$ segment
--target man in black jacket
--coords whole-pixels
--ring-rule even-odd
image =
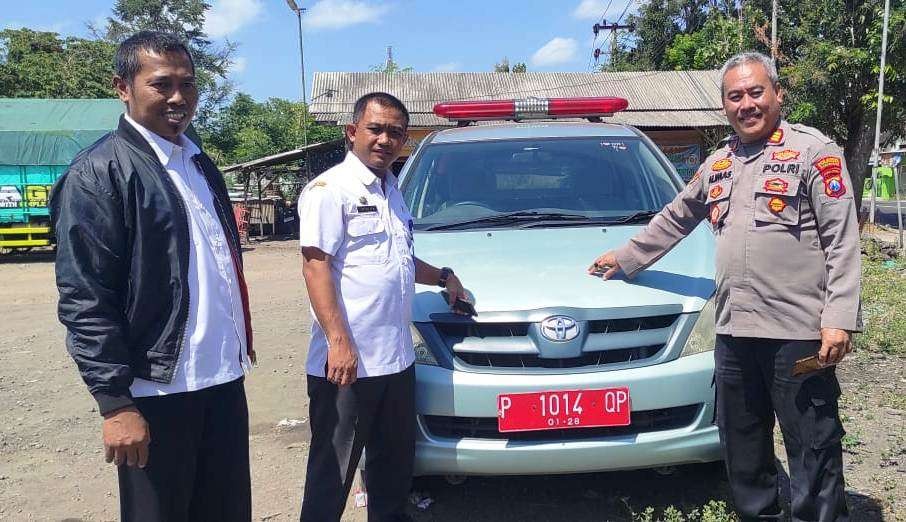
[[[123,42],[116,53],[114,85],[126,108],[117,129],[80,153],[52,191],[51,206],[57,240],[56,278],[60,296],[58,316],[67,329],[66,345],[103,416],[103,438],[107,461],[116,463],[119,472],[121,519],[129,521],[249,521],[251,513],[248,443],[248,416],[243,380],[254,354],[238,234],[223,178],[213,163],[184,133],[194,114],[198,99],[192,59],[186,47],[172,35],[142,31]]]

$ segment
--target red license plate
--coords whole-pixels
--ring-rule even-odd
[[[625,426],[630,424],[630,413],[631,405],[628,386],[614,388],[591,390],[569,390],[508,394],[502,394],[497,397],[498,427],[499,432],[532,431],[592,427]]]

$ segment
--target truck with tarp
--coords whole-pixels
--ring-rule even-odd
[[[125,107],[119,99],[0,99],[0,252],[12,250],[51,245],[53,237],[48,206],[49,193],[53,184],[65,171],[76,154],[115,128]]]

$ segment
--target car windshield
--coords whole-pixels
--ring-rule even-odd
[[[648,143],[638,138],[581,137],[575,138],[501,140],[425,145],[403,178],[401,188],[418,229],[437,229],[527,226],[584,226],[605,223],[630,223],[649,218],[674,198],[680,188],[675,178],[655,154]]]

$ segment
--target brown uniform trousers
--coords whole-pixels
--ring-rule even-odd
[[[791,374],[792,362],[819,350],[821,327],[860,331],[860,252],[857,219],[850,180],[840,147],[817,130],[781,121],[768,140],[748,145],[731,136],[704,163],[685,189],[650,222],[649,226],[614,254],[628,278],[660,259],[703,220],[709,221],[716,238],[716,367],[717,419],[736,507],[744,519],[771,518],[780,514],[772,438],[775,414],[780,421],[790,466],[793,520],[843,520],[847,519],[840,441],[843,433],[836,407],[840,390],[832,368],[795,378]]]

